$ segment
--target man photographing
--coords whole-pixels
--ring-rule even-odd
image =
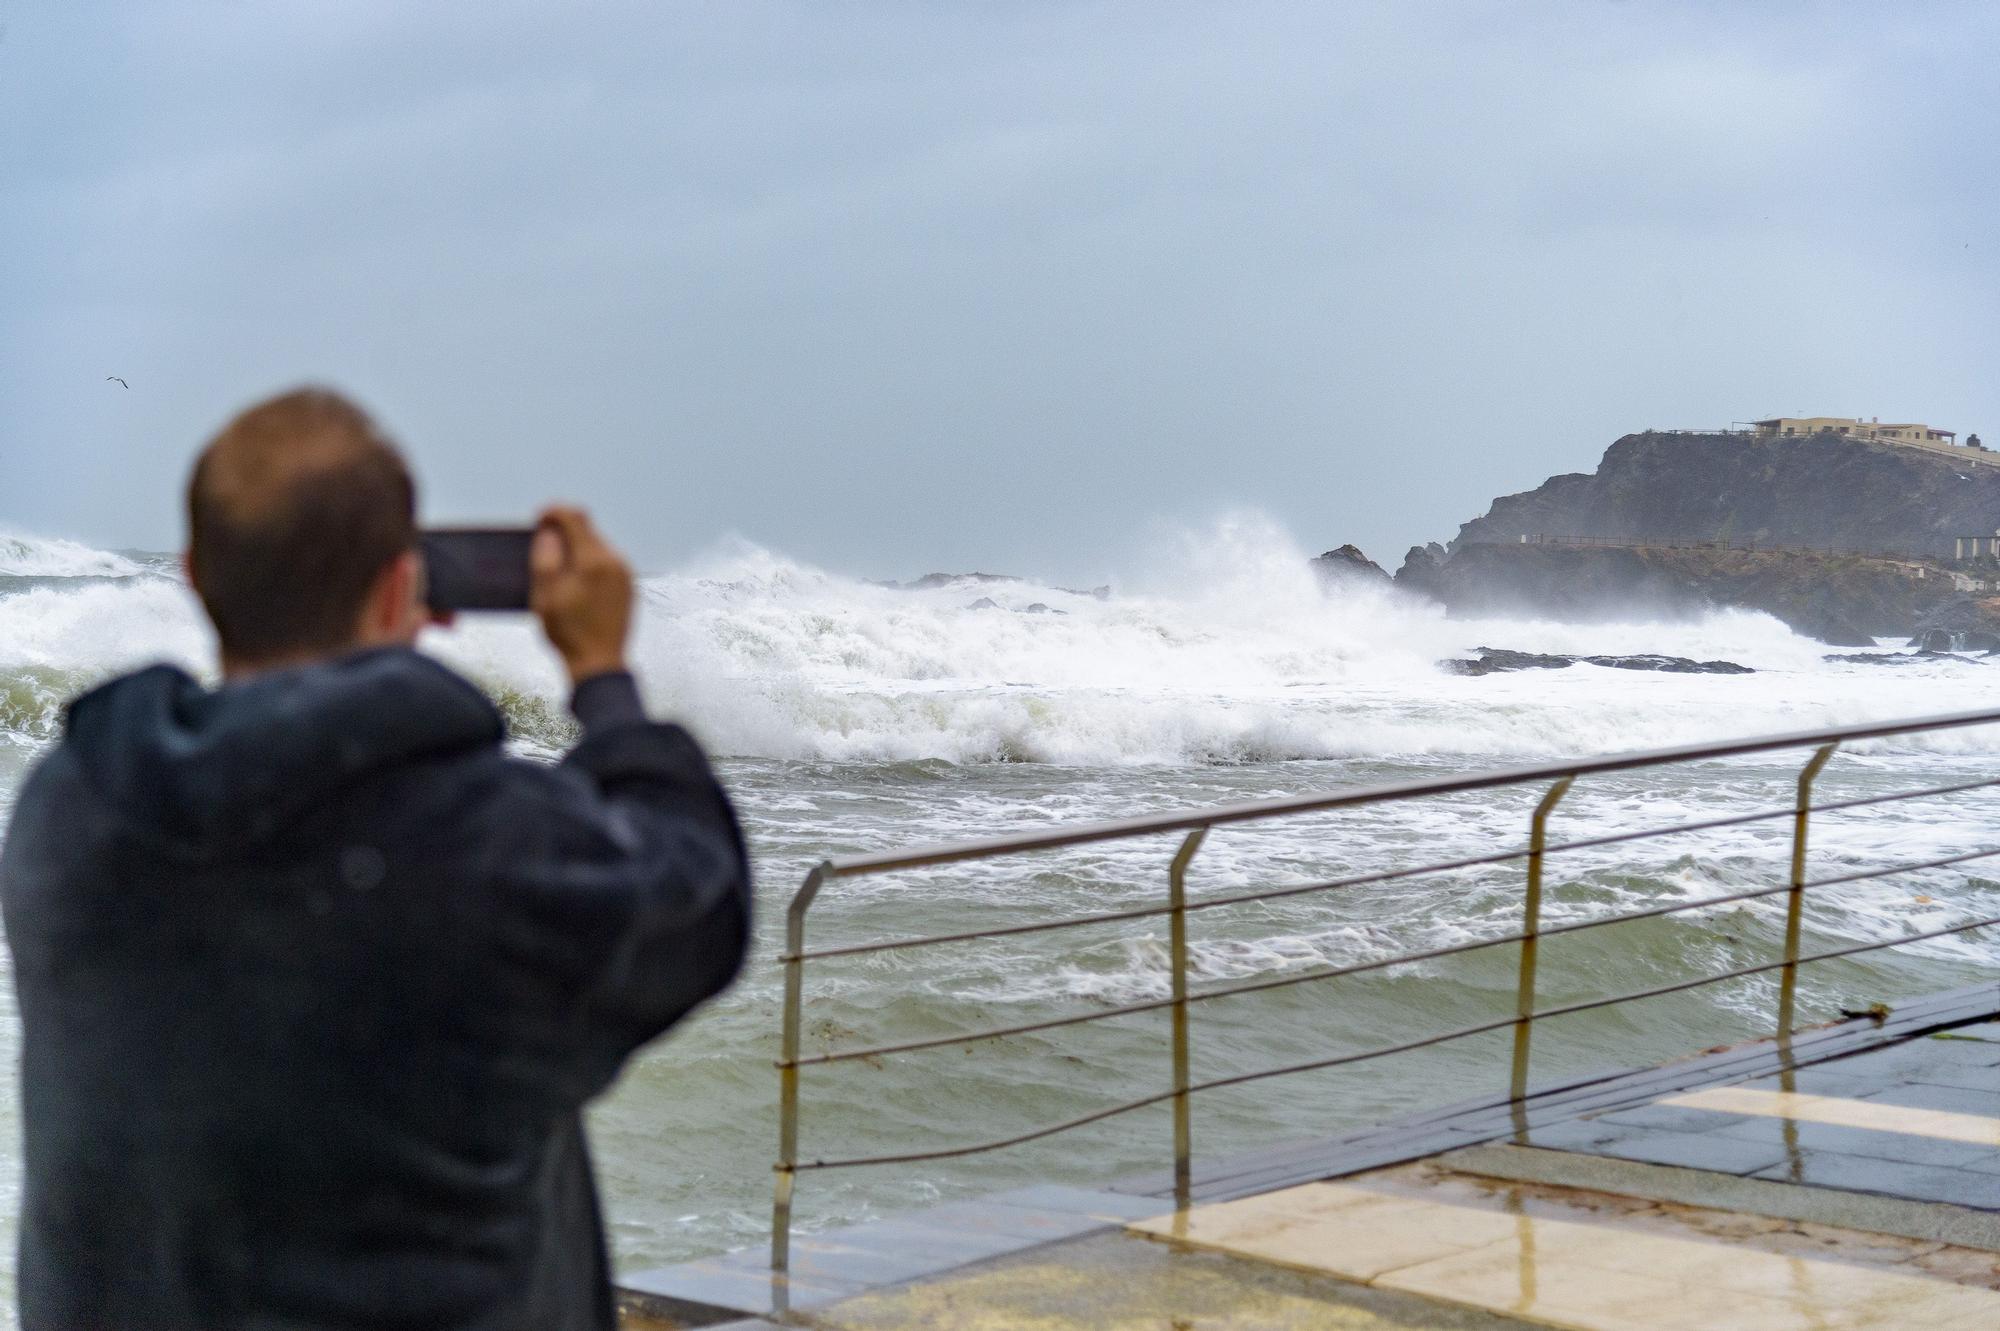
[[[577,509],[544,513],[532,544],[530,604],[569,672],[582,742],[553,767],[506,756],[501,716],[473,685],[412,648],[427,610],[410,472],[365,414],[331,392],[303,389],[252,407],[207,445],[188,486],[189,578],[218,632],[224,680],[214,691],[166,665],[110,681],[71,704],[64,734],[21,793],[0,867],[0,892],[23,1026],[24,1156],[19,1292],[22,1326],[102,1331],[245,1328],[608,1328],[614,1325],[605,1244],[580,1112],[636,1050],[732,980],[751,929],[748,866],[733,811],[698,747],[679,727],[647,721],[623,657],[633,597],[631,572]]]

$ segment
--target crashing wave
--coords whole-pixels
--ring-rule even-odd
[[[126,556],[63,539],[27,535],[0,530],[0,576],[48,578],[84,577],[130,577],[144,571],[141,565]]]
[[[977,584],[991,608],[972,609],[972,587],[956,578],[897,588],[832,573],[743,542],[645,582],[631,653],[655,708],[686,721],[718,752],[733,757],[860,763],[1050,763],[1080,766],[1197,765],[1350,758],[1512,762],[1978,706],[1978,680],[1923,662],[1893,674],[1823,659],[1823,649],[1763,615],[1731,610],[1686,623],[1593,625],[1455,620],[1383,586],[1321,586],[1305,552],[1270,522],[1241,517],[1166,541],[1105,597],[1028,579]],[[189,591],[172,577],[102,578],[95,568],[70,584],[50,578],[0,589],[0,689],[9,692],[0,730],[45,737],[60,704],[52,678],[77,688],[154,659],[209,669],[213,644]],[[502,706],[522,748],[553,753],[573,737],[558,664],[525,617],[469,615],[429,647],[479,682]],[[1663,654],[1742,661],[1758,674],[1723,678],[1588,669],[1457,679],[1436,664],[1493,640],[1566,656]],[[1993,736],[1953,731],[1921,742],[1933,748],[2000,744]]]

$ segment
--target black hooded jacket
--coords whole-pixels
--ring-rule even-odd
[[[72,704],[65,735],[23,789],[0,866],[0,892],[22,1018],[25,1161],[19,1287],[27,1331],[180,1331],[185,1328],[473,1328],[514,1331],[613,1327],[607,1259],[579,1109],[613,1080],[628,1054],[731,981],[748,943],[750,904],[746,856],[731,808],[695,743],[677,727],[644,722],[627,675],[587,681],[576,700],[586,738],[558,765],[507,757],[497,711],[470,683],[415,651],[385,648],[207,690],[175,668],[154,667],[109,683]]]

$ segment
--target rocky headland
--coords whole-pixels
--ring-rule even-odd
[[[1396,587],[1441,602],[1452,615],[1529,615],[1575,621],[1673,617],[1729,606],[1767,612],[1801,633],[1838,646],[1870,646],[1878,636],[1910,637],[1960,650],[2000,633],[2000,599],[1973,594],[1972,578],[1995,575],[1949,566],[1954,537],[1994,531],[2000,524],[2000,464],[1950,454],[1828,435],[1793,437],[1645,432],[1616,440],[1593,473],[1555,476],[1533,490],[1496,499],[1486,514],[1463,525],[1451,544],[1414,547],[1394,577]],[[1373,565],[1350,546],[1315,560],[1324,574],[1362,578]]]

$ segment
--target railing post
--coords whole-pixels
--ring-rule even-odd
[[[804,934],[805,915],[821,887],[830,865],[823,863],[811,871],[788,907],[785,952],[781,960],[785,966],[780,1071],[779,1150],[776,1166],[771,1246],[774,1310],[783,1312],[788,1301],[784,1276],[789,1268],[789,1242],[797,1159],[799,1098],[799,1058],[801,1037]]]
[[[1171,863],[1169,905],[1172,1007],[1171,1014],[1175,1202],[1178,1210],[1186,1211],[1191,1203],[1191,1167],[1190,1068],[1188,1015],[1185,881],[1187,868],[1209,830],[1203,826],[1188,833]]]
[[[1517,993],[1517,1016],[1515,1024],[1510,1099],[1516,1107],[1517,1127],[1524,1126],[1519,1106],[1526,1096],[1535,1005],[1544,857],[1547,818],[1574,782],[1573,775],[1557,779],[1545,793],[1532,813],[1524,907],[1523,936],[1519,958]]]
[[[1780,1040],[1788,1040],[1795,1025],[1797,972],[1802,930],[1802,914],[1809,818],[1814,781],[1840,745],[1837,741],[1819,746],[1798,776],[1784,945],[1784,964],[1782,969],[1776,1034]]]

